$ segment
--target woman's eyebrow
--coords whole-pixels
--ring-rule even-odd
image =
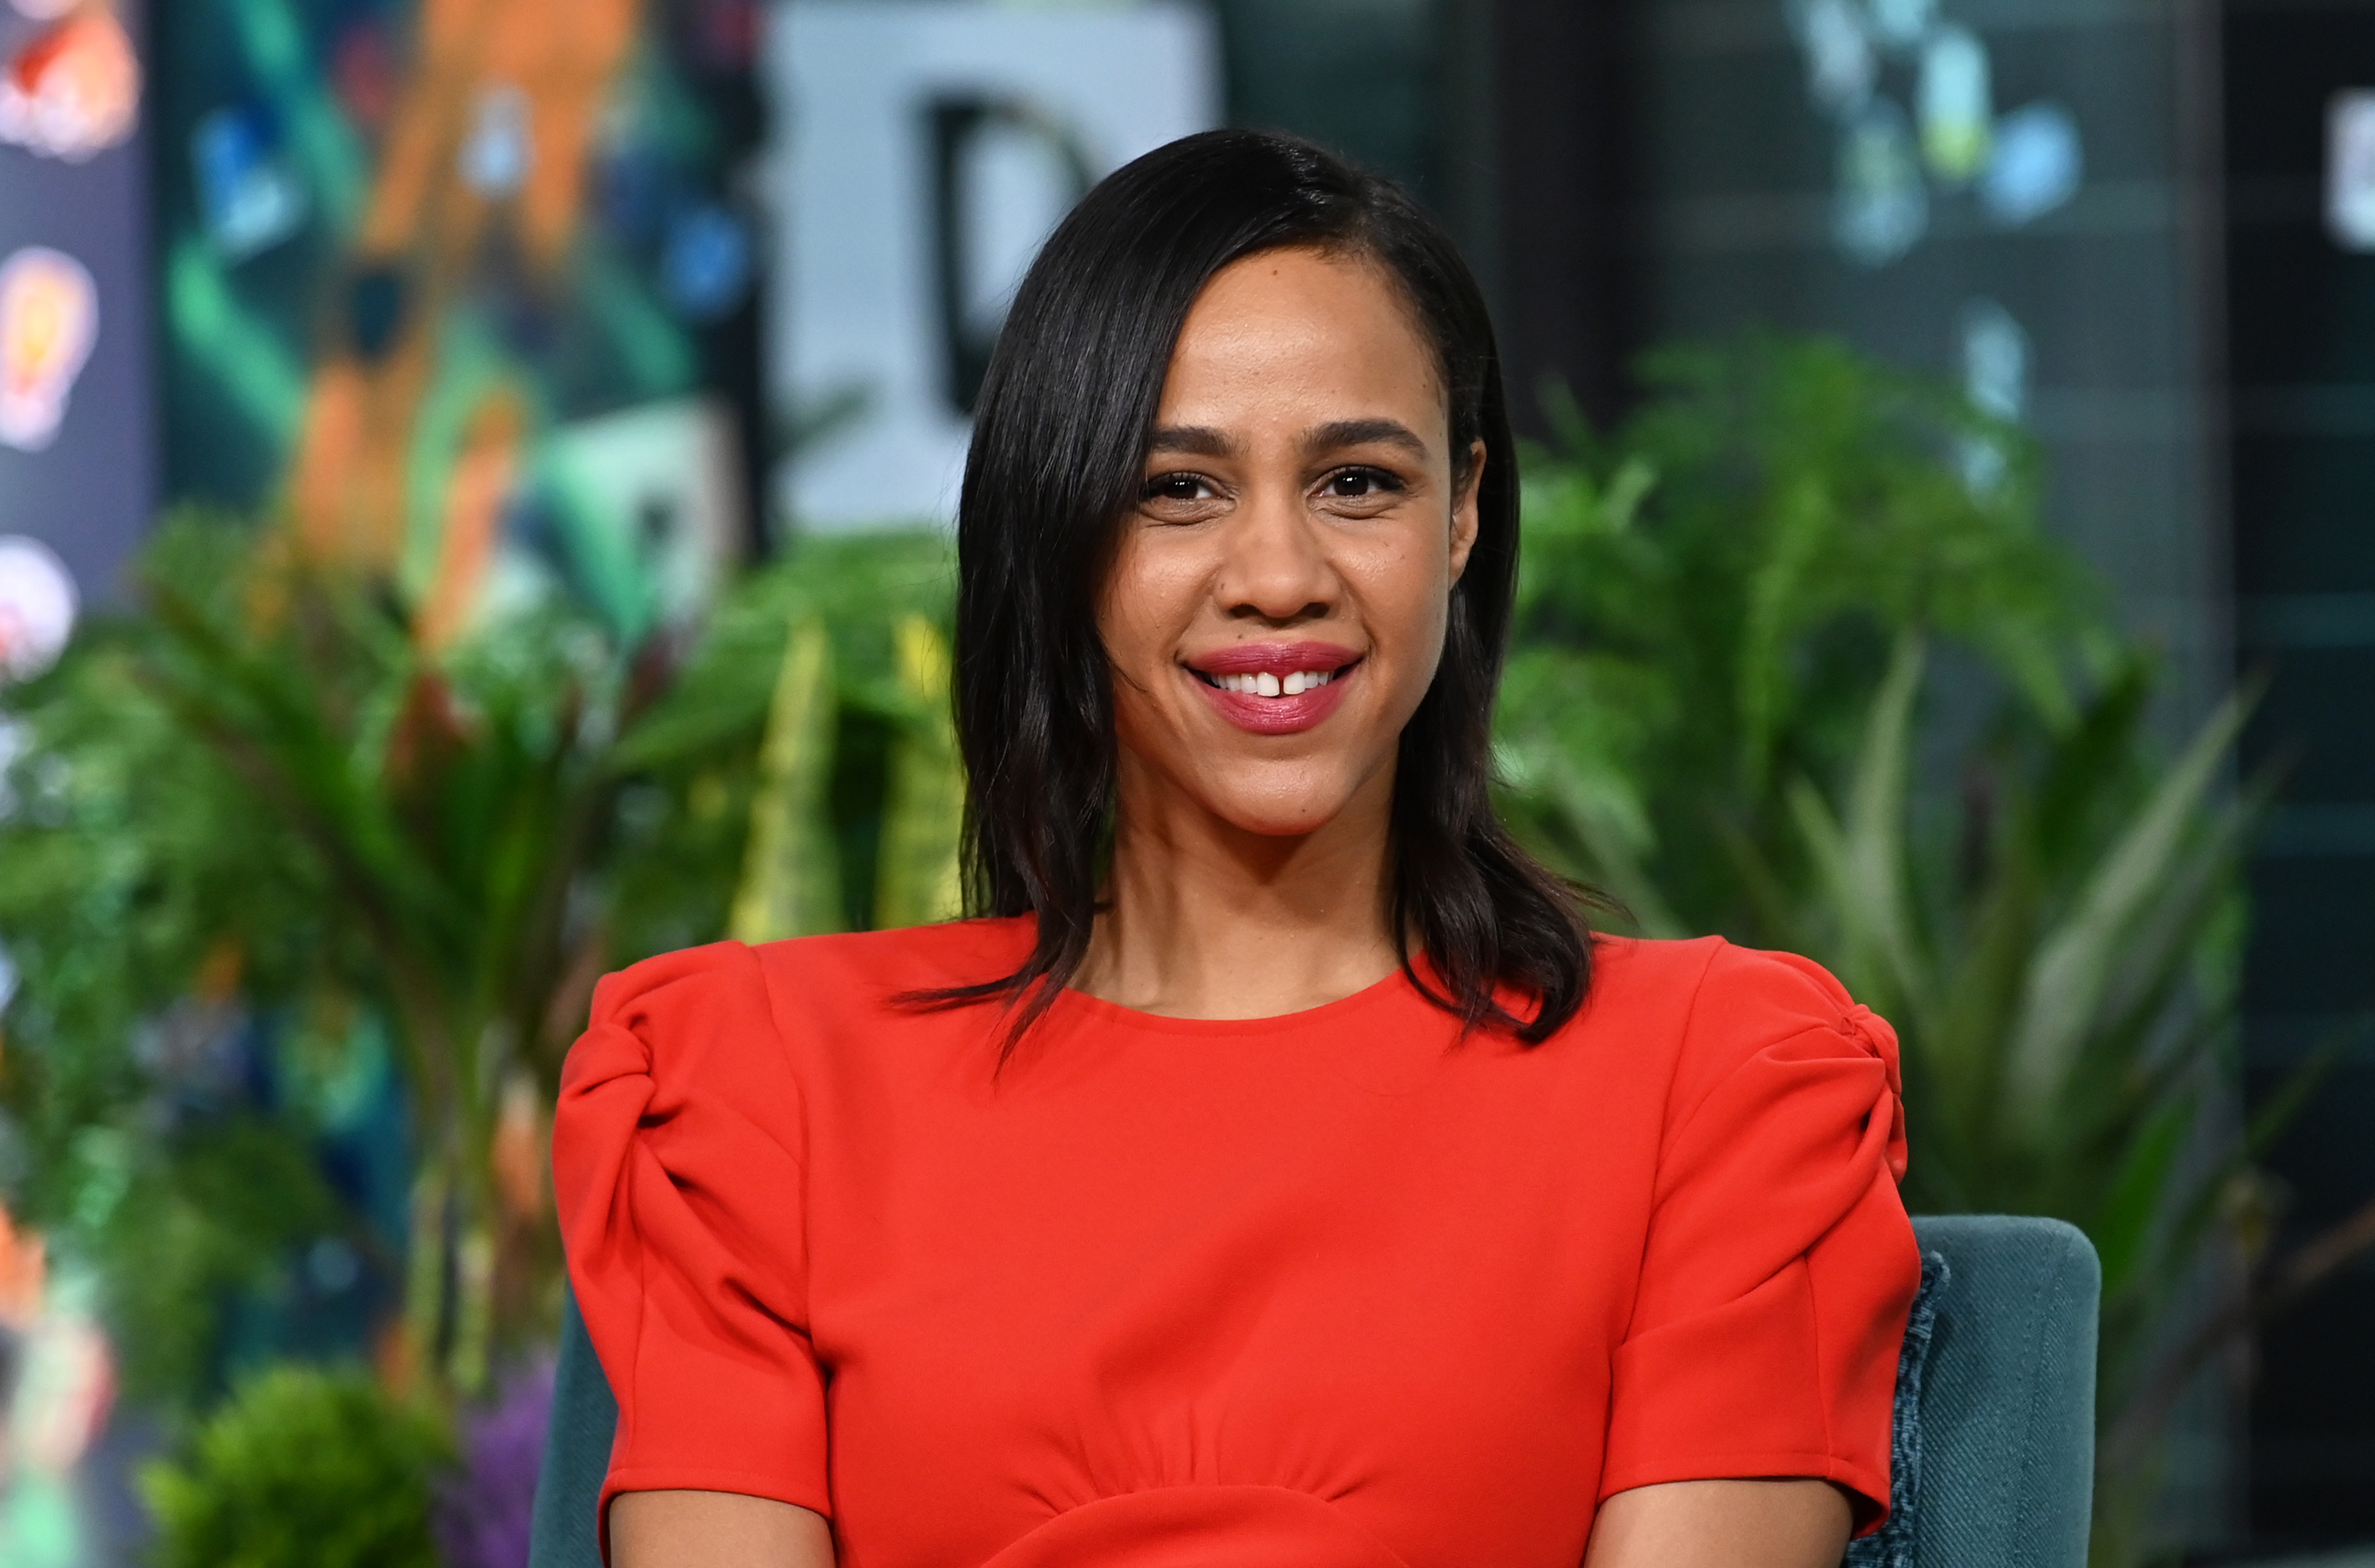
[[[1153,430],[1149,442],[1149,453],[1174,453],[1219,458],[1232,457],[1237,454],[1237,443],[1223,431],[1208,427],[1163,427]]]
[[[1305,439],[1306,450],[1316,453],[1365,444],[1380,443],[1402,448],[1413,456],[1424,460],[1430,454],[1426,442],[1408,427],[1388,418],[1330,422],[1315,428]]]

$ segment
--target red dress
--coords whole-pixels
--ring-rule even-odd
[[[1894,1034],[1810,961],[1725,945],[1604,940],[1582,1015],[1542,1046],[1459,1030],[1399,974],[1337,1003],[1283,1018],[1225,1021],[1162,1019],[1069,992],[1001,1072],[996,1008],[918,1011],[896,994],[1006,973],[1028,944],[1022,922],[986,922],[667,954],[605,980],[566,1069],[555,1138],[560,1207],[576,1295],[622,1412],[605,1492],[683,1488],[759,1494],[829,1515],[846,1568],[1577,1568],[1600,1500],[1644,1483],[1713,1477],[1825,1476],[1885,1506],[1895,1366],[1919,1260],[1896,1184],[1904,1160]]]

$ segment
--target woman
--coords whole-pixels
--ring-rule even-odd
[[[1294,140],[1226,131],[1173,143],[1108,178],[1058,230],[1020,290],[985,387],[961,503],[957,701],[979,919],[938,927],[668,954],[607,980],[568,1067],[555,1147],[573,1279],[622,1415],[604,1499],[614,1568],[1824,1568],[1886,1508],[1892,1380],[1919,1263],[1895,1182],[1903,1159],[1892,1035],[1811,963],[1725,946],[1595,938],[1569,893],[1515,847],[1490,811],[1488,720],[1514,589],[1518,493],[1494,344],[1477,289],[1443,234],[1399,192]]]

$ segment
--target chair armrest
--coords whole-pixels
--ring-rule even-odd
[[[1917,1568],[1994,1568],[2012,1562],[2037,1568],[2086,1568],[2091,1513],[2096,1362],[2100,1288],[2100,1262],[2083,1233],[2060,1220],[2003,1216],[1916,1218],[1920,1245],[1944,1256],[1952,1276],[1940,1299],[1920,1397],[1922,1466],[1912,1555]]]

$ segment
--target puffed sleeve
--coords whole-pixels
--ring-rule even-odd
[[[582,1314],[621,1412],[600,1506],[620,1491],[690,1488],[763,1496],[829,1514],[823,1377],[807,1326],[801,1105],[755,954],[740,944],[722,944],[658,957],[605,979],[596,992],[590,1026],[567,1057],[554,1130],[555,1190],[572,1279]]]
[[[1861,1495],[1859,1527],[1875,1528],[1887,1509],[1894,1386],[1899,1349],[1920,1265],[1898,1187],[1906,1161],[1896,1035],[1885,1021],[1853,1002],[1830,974],[1805,960],[1724,946],[1715,952],[1695,1001],[1671,1092],[1637,1294],[1627,1334],[1615,1354],[1602,1497],[1650,1483],[1703,1479],[1795,1476],[1826,1478]]]

